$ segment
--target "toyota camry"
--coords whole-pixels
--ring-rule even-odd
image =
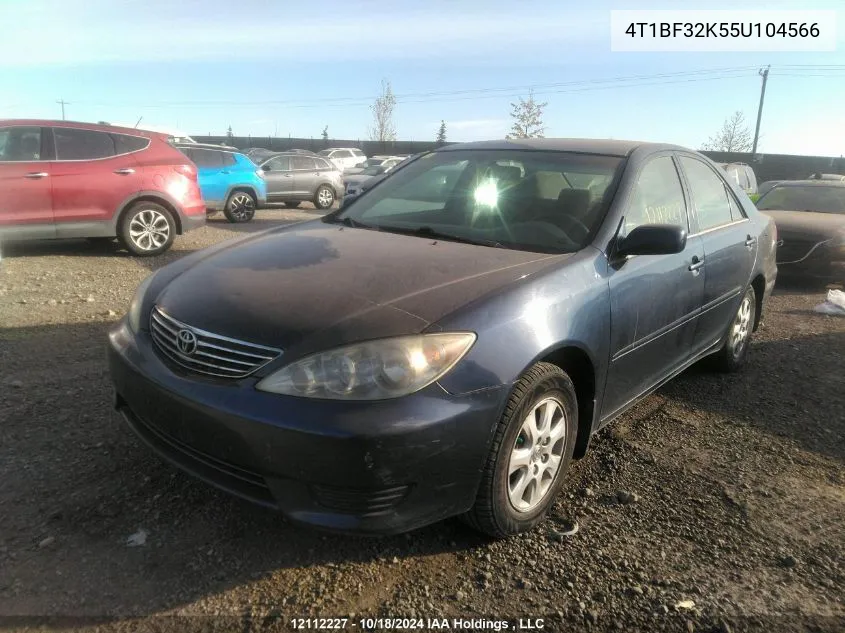
[[[333,530],[374,534],[403,532],[455,515],[496,538],[528,530],[540,523],[565,483],[571,461],[584,456],[595,432],[696,361],[712,355],[712,366],[730,372],[742,367],[776,277],[776,228],[714,163],[696,152],[670,145],[598,140],[535,139],[450,145],[412,160],[341,209],[310,222],[276,228],[196,252],[160,269],[141,284],[125,317],[109,332],[109,359],[116,406],[130,426],[155,451],[180,468],[224,490],[276,510],[296,522]]]

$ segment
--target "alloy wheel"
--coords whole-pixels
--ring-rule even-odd
[[[738,310],[731,329],[730,344],[732,353],[734,358],[738,358],[742,352],[750,334],[751,324],[751,315],[752,311],[751,300],[750,296],[745,296]]]
[[[236,193],[231,199],[229,206],[229,210],[231,214],[236,220],[241,221],[248,220],[254,215],[255,209],[255,202],[251,196],[245,193]]]
[[[320,208],[327,208],[331,206],[334,200],[334,197],[331,191],[327,188],[323,186],[318,193],[318,200]]]
[[[160,212],[154,209],[143,209],[135,214],[132,218],[129,225],[129,236],[134,245],[142,251],[151,251],[161,248],[168,240],[170,236],[170,226],[166,217]]]
[[[513,508],[519,512],[530,512],[539,506],[547,495],[561,468],[566,440],[566,424],[564,408],[556,398],[545,398],[535,405],[524,419],[510,456],[508,468],[508,497]]]

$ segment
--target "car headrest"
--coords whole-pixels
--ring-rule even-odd
[[[561,190],[558,196],[558,201],[559,205],[567,214],[579,219],[584,217],[587,213],[589,209],[591,198],[591,194],[589,190],[585,189],[578,189],[566,188]]]

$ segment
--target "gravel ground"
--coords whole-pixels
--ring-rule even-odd
[[[399,617],[508,619],[511,629],[543,617],[545,630],[698,631],[845,631],[845,383],[841,369],[845,351],[845,319],[814,314],[812,308],[824,299],[822,289],[778,289],[769,304],[765,324],[753,340],[749,367],[739,375],[717,375],[695,366],[597,436],[587,457],[575,465],[550,520],[530,535],[492,543],[452,520],[400,537],[369,539],[327,535],[289,525],[277,515],[225,495],[164,464],[140,443],[113,411],[104,354],[107,327],[124,312],[135,287],[152,268],[239,233],[316,217],[316,210],[261,210],[253,223],[235,226],[215,218],[203,229],[179,238],[170,254],[154,260],[136,259],[114,248],[78,241],[5,247],[0,278],[0,629],[21,630],[44,625],[70,630],[286,630],[291,617]],[[463,629],[494,630],[493,623],[475,621]],[[346,629],[389,630],[385,623],[351,627]]]

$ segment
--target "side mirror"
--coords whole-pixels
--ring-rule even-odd
[[[654,225],[643,225],[636,228],[628,235],[618,241],[616,251],[617,257],[623,257],[631,255],[655,255],[680,253],[684,250],[687,238],[687,233],[681,226],[656,224]]]
[[[268,165],[266,164],[261,167],[261,170],[265,172],[269,172],[271,171],[271,167]]]

